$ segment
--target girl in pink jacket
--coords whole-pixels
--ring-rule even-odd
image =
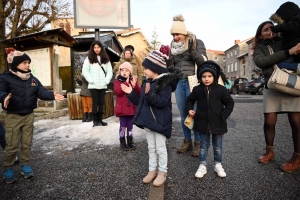
[[[121,88],[121,84],[124,84],[128,86],[131,85],[134,90],[139,94],[140,94],[141,90],[141,86],[137,83],[136,79],[132,78],[131,73],[132,75],[132,65],[128,62],[123,62],[119,67],[119,74],[114,82],[114,90],[116,97],[116,102],[114,112],[116,116],[120,118],[120,127],[119,132],[120,142],[120,146],[122,150],[126,151],[130,149],[135,149],[135,145],[133,143],[132,129],[133,127],[132,121],[135,114],[136,108],[136,106],[130,102],[130,100],[126,97],[126,93],[123,92]],[[125,134],[127,128],[127,145],[125,139]]]

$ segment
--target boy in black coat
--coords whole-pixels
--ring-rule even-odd
[[[190,116],[194,117],[194,124],[193,131],[199,133],[201,142],[199,155],[200,165],[198,170],[195,175],[198,178],[202,178],[207,172],[206,167],[207,163],[206,161],[209,145],[210,147],[210,135],[212,135],[212,143],[214,151],[215,170],[220,177],[225,177],[226,174],[221,164],[222,160],[222,143],[223,135],[228,132],[226,120],[229,117],[233,110],[234,102],[228,91],[224,86],[217,84],[218,79],[220,72],[220,68],[218,64],[212,61],[206,61],[198,66],[197,73],[197,78],[200,83],[198,86],[194,87],[191,93],[187,98],[187,110]],[[197,107],[196,112],[193,110],[196,100],[197,102]]]
[[[282,38],[283,36],[282,43],[282,49],[285,50],[286,55],[288,58],[283,62],[277,64],[279,68],[283,68],[297,72],[295,73],[299,75],[300,75],[300,54],[295,55],[291,56],[290,55],[288,50],[293,47],[300,43],[300,10],[299,6],[292,2],[286,2],[279,7],[275,14],[273,14],[269,19],[278,24],[275,26],[270,27],[272,32],[275,33],[281,33]]]
[[[12,48],[6,49],[7,57],[7,61],[9,66],[9,70],[0,75],[0,102],[5,110],[8,112],[5,120],[6,124],[6,131],[5,138],[7,144],[4,151],[3,164],[4,170],[5,170],[3,175],[6,183],[14,183],[17,179],[13,170],[12,167],[16,160],[16,154],[19,148],[21,142],[21,172],[25,178],[29,178],[33,176],[33,171],[29,165],[31,148],[33,135],[33,130],[34,116],[33,111],[37,106],[37,99],[48,100],[55,100],[59,101],[64,100],[64,97],[56,92],[50,92],[45,89],[38,79],[31,74],[30,65],[31,60],[29,56],[21,51],[17,51]]]

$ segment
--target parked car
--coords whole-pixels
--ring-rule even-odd
[[[248,83],[248,79],[246,78],[239,78],[239,92],[243,92],[245,89],[246,84]],[[237,94],[236,93],[236,89],[234,85],[234,80],[232,81],[233,85],[232,88],[228,91],[231,93]]]
[[[264,85],[264,79],[260,77],[261,78],[256,78],[251,80],[245,85],[245,89],[244,91],[245,93],[249,93],[250,91],[250,94],[254,95],[256,94],[263,95]]]

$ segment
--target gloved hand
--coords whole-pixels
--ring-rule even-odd
[[[188,53],[190,54],[195,50],[194,45],[194,41],[191,39],[189,39],[188,48]]]

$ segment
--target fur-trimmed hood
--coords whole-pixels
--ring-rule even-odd
[[[169,67],[168,69],[168,73],[160,74],[157,78],[157,84],[155,88],[155,92],[158,92],[165,88],[167,85],[171,85],[172,87],[172,91],[175,91],[178,81],[184,77],[184,75],[180,69],[178,68],[173,67]]]
[[[300,15],[300,9],[298,5],[292,2],[287,2],[283,4],[282,4],[275,13],[276,14],[271,15],[270,20],[279,24],[286,23],[290,22],[292,19],[298,15]]]

